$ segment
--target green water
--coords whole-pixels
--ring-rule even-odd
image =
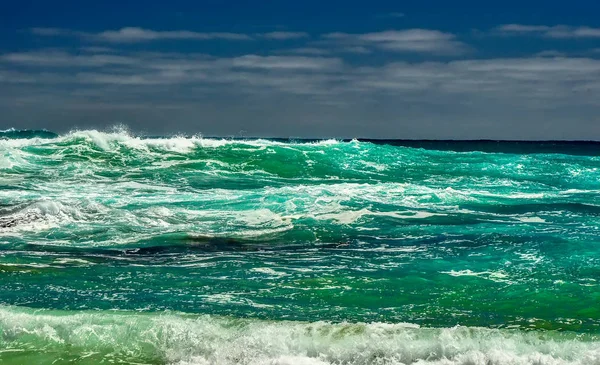
[[[224,140],[195,137],[139,138],[120,132],[79,131],[60,136],[12,131],[0,138],[0,363],[15,364],[27,363],[272,364],[462,364],[466,365],[535,364],[600,364],[600,146],[595,144],[423,143],[375,143],[367,141],[314,141]]]

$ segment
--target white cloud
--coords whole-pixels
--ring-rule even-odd
[[[124,56],[108,54],[97,54],[75,55],[61,51],[35,51],[33,52],[11,53],[0,55],[0,61],[10,62],[10,63],[34,66],[47,66],[70,67],[76,66],[83,67],[94,67],[110,65],[131,65],[137,63],[136,59]]]
[[[82,83],[97,84],[130,85],[157,85],[172,84],[197,81],[203,78],[201,74],[196,73],[192,79],[187,72],[170,71],[172,72],[147,73],[143,74],[115,74],[91,72],[78,73],[76,76],[77,80]]]
[[[236,67],[254,69],[277,69],[300,70],[319,70],[324,71],[337,69],[341,67],[342,63],[341,59],[335,58],[312,57],[290,56],[268,56],[246,55],[245,56],[237,57],[230,60],[232,66]]]
[[[566,53],[555,50],[546,50],[537,53],[533,56],[540,57],[567,57],[567,55]]]
[[[108,42],[123,43],[144,42],[158,40],[209,40],[213,39],[232,40],[251,40],[249,36],[244,34],[223,32],[212,32],[204,33],[188,31],[157,31],[134,27],[126,27],[118,30],[114,30],[106,31],[93,35],[94,38]]]
[[[503,32],[525,33],[538,32],[543,32],[547,31],[552,27],[541,25],[533,25],[511,24],[506,24],[498,27],[496,29]]]
[[[305,47],[300,47],[291,53],[315,55],[319,54],[323,55],[333,52],[367,54],[377,50],[401,53],[416,53],[440,55],[456,55],[465,53],[469,48],[457,39],[455,35],[436,30],[422,29],[407,29],[405,30],[392,30],[360,34],[355,34],[338,32],[321,35],[321,40],[308,43]],[[278,31],[263,33],[248,34],[221,32],[198,32],[182,30],[172,31],[160,31],[134,27],[126,27],[116,30],[108,30],[98,33],[91,33],[53,28],[32,28],[31,32],[39,36],[70,36],[77,37],[90,41],[110,43],[139,43],[163,40],[215,40],[244,41],[260,39],[273,40],[297,40],[311,38],[307,32],[296,32]]]
[[[54,28],[30,28],[31,33],[35,35],[48,37],[59,36],[67,36],[78,37],[90,40],[111,43],[135,43],[165,40],[215,40],[246,41],[255,39],[254,37],[262,38],[272,40],[283,40],[309,38],[309,34],[305,32],[288,32],[278,31],[254,34],[253,36],[241,33],[223,32],[199,32],[183,30],[160,31],[135,27],[125,27],[115,30],[108,30],[97,33],[93,33]]]
[[[495,30],[500,33],[506,35],[535,35],[550,38],[560,39],[573,38],[600,38],[600,28],[595,28],[584,26],[580,26],[576,27],[572,26],[562,25],[549,26],[545,25],[534,25],[512,24],[507,24],[497,27]]]
[[[391,30],[378,32],[359,34],[341,33],[339,32],[326,34],[322,37],[331,41],[350,45],[366,47],[373,47],[394,52],[426,53],[435,54],[460,54],[465,52],[469,49],[465,44],[457,40],[455,35],[435,30],[421,29],[408,29],[406,30]]]

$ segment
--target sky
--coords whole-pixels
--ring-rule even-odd
[[[0,1],[0,129],[46,129],[60,133],[78,129],[106,130],[122,124],[133,132],[152,135],[193,134],[230,137],[451,139],[600,140],[600,1],[592,1],[388,1],[277,1],[157,0],[136,1]]]

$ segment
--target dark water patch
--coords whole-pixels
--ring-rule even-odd
[[[155,237],[151,243],[140,242],[136,247],[127,247],[119,248],[114,246],[105,248],[97,247],[73,247],[61,245],[38,244],[28,243],[0,248],[0,252],[8,250],[13,251],[20,251],[31,254],[36,253],[48,253],[79,257],[84,257],[88,256],[95,257],[101,256],[106,257],[134,257],[169,255],[176,254],[197,253],[260,252],[289,252],[309,250],[343,249],[357,246],[350,241],[343,241],[332,243],[318,243],[306,242],[306,244],[291,244],[279,241],[271,242],[264,242],[234,238],[210,237],[189,237],[164,240],[160,246],[156,243],[163,240]]]

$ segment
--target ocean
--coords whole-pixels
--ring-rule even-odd
[[[295,364],[536,365],[600,365],[600,144],[587,142],[409,141],[241,139],[204,138],[199,136],[141,137],[124,132],[76,131],[59,135],[46,131],[0,131],[0,364]]]

